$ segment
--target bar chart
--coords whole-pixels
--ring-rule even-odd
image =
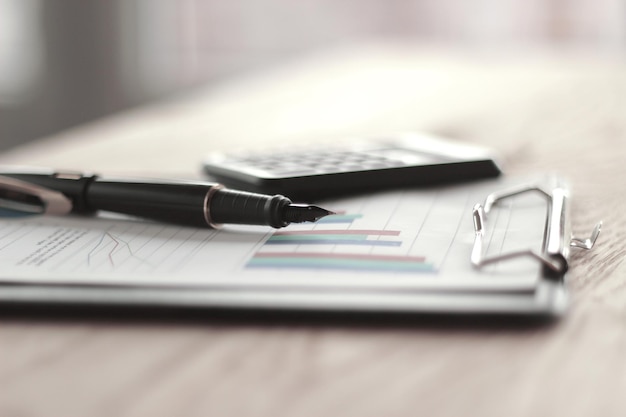
[[[441,222],[441,216],[448,216],[444,209],[451,206],[448,201],[444,202],[433,193],[423,196],[425,210],[408,210],[400,204],[393,205],[391,199],[386,206],[383,199],[375,199],[376,208],[366,199],[336,215],[329,216],[310,226],[301,226],[288,230],[274,232],[252,256],[246,264],[247,269],[301,270],[412,273],[436,274],[438,267],[443,261],[453,240],[461,218],[457,215],[452,217],[455,221]],[[463,204],[452,206],[463,208]]]

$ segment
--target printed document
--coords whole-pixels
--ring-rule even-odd
[[[219,230],[184,227],[104,213],[94,217],[69,216],[61,217],[32,216],[0,219],[0,283],[192,288],[197,287],[222,289],[251,288],[367,288],[387,290],[417,289],[451,291],[494,290],[529,291],[535,287],[542,271],[536,261],[524,259],[504,262],[477,271],[470,265],[470,256],[474,239],[472,208],[476,203],[482,203],[487,195],[508,184],[492,180],[457,186],[391,191],[323,202],[324,207],[339,213],[308,224],[295,224],[279,230],[255,226],[225,226]],[[546,200],[531,194],[512,198],[494,208],[487,221],[488,254],[496,254],[516,249],[541,246],[546,219]]]

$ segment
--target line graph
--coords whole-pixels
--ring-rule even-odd
[[[87,255],[87,264],[91,267],[93,258],[95,258],[98,253],[102,251],[105,255],[109,263],[112,267],[116,267],[116,261],[114,255],[119,251],[126,251],[127,255],[135,259],[140,262],[144,262],[150,264],[150,262],[135,254],[129,242],[114,234],[108,231],[102,233],[101,237],[93,248],[89,252]]]
[[[254,247],[268,233],[223,233],[218,230],[188,227],[149,222],[112,219],[69,217],[40,217],[40,218],[0,223],[0,262],[10,262],[27,276],[38,271],[45,271],[45,277],[62,281],[70,279],[77,282],[94,282],[105,276],[107,280],[136,281],[164,280],[174,275],[184,279],[204,279],[207,266],[227,264],[241,267],[240,252],[231,250],[233,246]]]
[[[172,271],[181,266],[187,260],[196,256],[206,242],[213,236],[214,232],[199,229],[138,222],[128,223],[112,222],[109,226],[101,229],[92,229],[85,235],[81,245],[73,250],[57,264],[58,268],[68,269],[70,264],[73,272],[114,272],[133,274],[149,274],[155,271]]]

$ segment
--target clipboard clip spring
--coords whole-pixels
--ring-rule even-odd
[[[501,261],[522,257],[530,257],[535,259],[554,273],[563,274],[568,268],[569,250],[572,248],[589,250],[593,248],[601,230],[602,222],[596,224],[589,237],[585,238],[574,237],[571,233],[569,219],[569,193],[564,187],[558,186],[551,188],[535,184],[526,184],[488,195],[484,203],[475,205],[473,209],[473,218],[475,234],[474,246],[471,255],[471,262],[474,267],[478,268]],[[530,192],[536,192],[545,197],[548,203],[544,237],[541,251],[530,249],[508,252],[492,256],[484,255],[485,222],[492,207],[502,200]]]

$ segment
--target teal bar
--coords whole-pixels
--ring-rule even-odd
[[[294,234],[290,235],[272,235],[267,241],[296,241],[319,240],[367,240],[368,235],[337,234],[310,235],[301,234]]]
[[[276,258],[265,257],[251,259],[247,266],[252,267],[287,268],[326,269],[351,270],[364,270],[387,271],[410,272],[434,272],[433,265],[428,263],[393,261],[367,260],[339,259],[327,258],[322,257],[318,258],[299,258],[295,257],[283,258],[278,257]]]
[[[306,239],[272,240],[270,239],[264,244],[269,245],[278,245],[282,244],[297,245],[348,245],[371,246],[378,246],[399,247],[402,245],[402,241],[380,240],[356,239]]]
[[[350,223],[354,220],[364,217],[362,214],[337,214],[333,215],[327,216],[317,221],[318,224],[325,223]]]

